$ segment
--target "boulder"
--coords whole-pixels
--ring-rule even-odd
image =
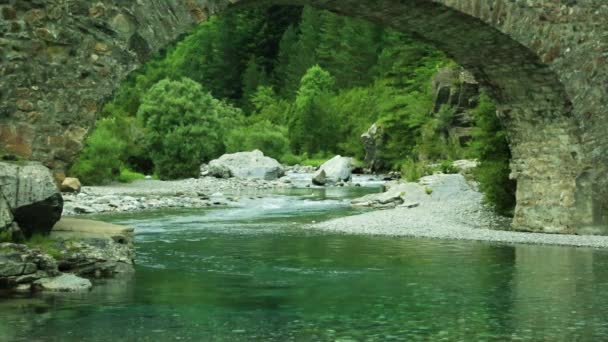
[[[57,188],[50,170],[41,164],[36,162],[18,163],[0,162],[0,190],[11,213],[27,238],[35,234],[48,234],[61,216],[63,208],[63,199]]]
[[[75,193],[79,193],[81,189],[81,184],[78,178],[68,177],[66,178],[65,178],[61,184],[61,191],[64,192]]]
[[[318,185],[335,184],[341,181],[346,182],[351,180],[352,174],[351,166],[352,162],[352,158],[344,157],[338,155],[321,165],[321,166],[313,176],[313,183]],[[319,181],[324,178],[323,182]],[[318,181],[315,183],[315,178]]]
[[[276,160],[266,156],[259,150],[255,150],[250,152],[241,152],[230,154],[226,154],[217,159],[210,162],[208,166],[208,171],[210,175],[220,178],[228,178],[233,177],[246,179],[247,178],[270,180],[274,180],[283,176],[285,172],[283,166]]]
[[[73,274],[63,274],[57,277],[49,278],[44,278],[39,280],[34,283],[35,287],[39,289],[44,291],[59,292],[74,292],[87,291],[92,288],[92,284],[90,280],[83,278],[77,276]]]

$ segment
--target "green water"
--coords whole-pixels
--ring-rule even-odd
[[[481,243],[335,235],[303,230],[301,224],[353,213],[346,199],[366,190],[337,189],[328,192],[300,191],[297,196],[280,196],[244,201],[240,208],[186,211],[171,211],[100,217],[106,220],[136,227],[137,267],[132,276],[97,283],[93,291],[85,294],[40,295],[0,302],[0,339],[8,341],[395,341],[502,341],[506,340],[551,341],[608,341],[608,252],[598,250],[552,247],[492,245]]]

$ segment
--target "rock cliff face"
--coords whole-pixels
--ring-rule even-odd
[[[608,171],[608,76],[608,39],[608,6],[604,0],[330,0],[277,0],[272,3],[307,4],[389,25],[399,30],[412,33],[441,49],[472,73],[480,84],[488,89],[500,106],[500,116],[509,134],[513,155],[513,177],[518,179],[518,202],[513,225],[523,229],[551,232],[583,232],[608,233],[608,179],[604,176]],[[104,101],[128,74],[152,55],[205,19],[230,5],[268,3],[262,0],[174,0],[104,1],[2,0],[0,5],[0,145],[4,151],[40,161],[59,172],[74,160]]]

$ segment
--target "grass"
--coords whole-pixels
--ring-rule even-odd
[[[142,174],[131,170],[127,168],[121,168],[120,173],[117,180],[122,183],[130,183],[134,181],[139,180],[145,179],[145,175]]]
[[[58,259],[62,257],[61,251],[59,249],[56,242],[48,236],[36,234],[31,237],[25,244],[30,248],[34,249],[38,249],[47,254],[51,255],[53,258]]]
[[[0,232],[0,243],[11,242],[13,242],[13,239],[12,232],[11,232],[7,230],[5,231]]]

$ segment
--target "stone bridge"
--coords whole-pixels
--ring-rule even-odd
[[[59,173],[74,160],[103,103],[126,76],[156,52],[212,15],[229,7],[263,3],[306,4],[386,25],[411,34],[437,47],[472,72],[499,104],[499,116],[507,129],[513,154],[512,177],[518,180],[517,206],[513,224],[516,228],[543,232],[608,234],[608,5],[605,0],[228,0],[106,0],[96,1],[74,0],[0,0],[0,150],[41,161]]]

